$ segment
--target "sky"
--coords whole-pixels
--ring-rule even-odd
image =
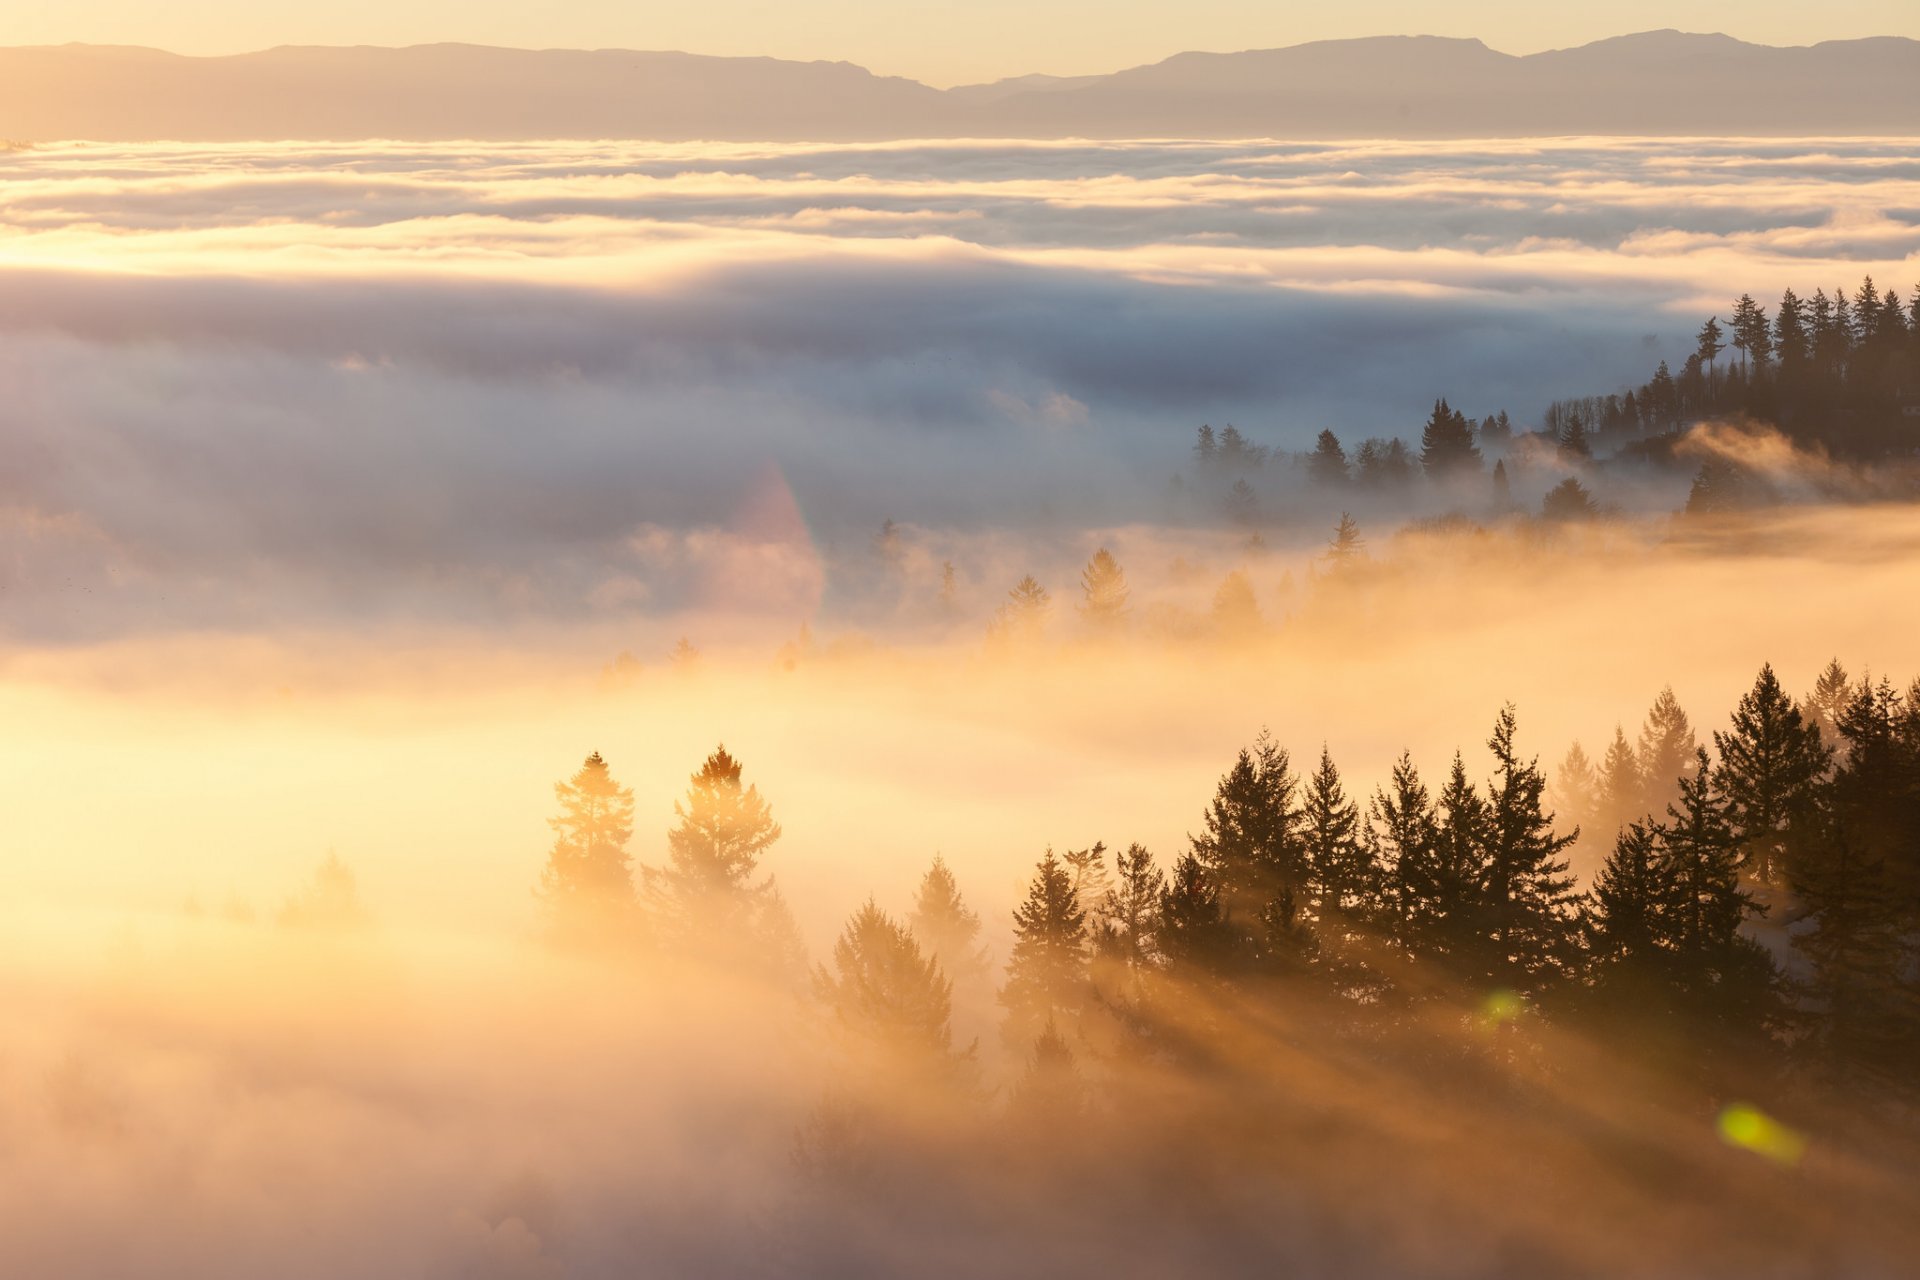
[[[1150,62],[1187,48],[1223,51],[1381,34],[1427,34],[1480,38],[1498,50],[1526,53],[1663,27],[1726,33],[1758,43],[1785,45],[1878,35],[1920,36],[1920,7],[1909,0],[1835,0],[1813,7],[1800,0],[1750,0],[1737,8],[1701,0],[1620,0],[1605,6],[1539,4],[1536,0],[1352,0],[1340,5],[1262,0],[1191,0],[1179,5],[1130,0],[716,0],[696,5],[639,0],[553,0],[535,7],[518,0],[338,0],[325,4],[266,0],[12,0],[0,10],[0,44],[100,43],[137,44],[202,55],[241,52],[284,44],[404,44],[459,41],[526,47],[615,47],[853,61],[881,73],[907,76],[942,86],[1030,73],[1094,74]]]

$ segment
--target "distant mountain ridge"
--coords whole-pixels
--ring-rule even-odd
[[[406,47],[283,47],[250,54],[201,58],[130,47],[80,45],[0,48],[0,137],[31,141],[454,140],[507,140],[552,137],[740,141],[846,141],[955,137],[1515,137],[1572,134],[1849,134],[1920,137],[1920,40],[1884,37],[1781,48],[1662,30],[1529,55],[1501,54],[1477,40],[1416,36],[1330,41],[1235,53],[1189,52],[1105,76],[1033,76],[943,90],[844,63],[625,51],[525,50],[454,44]]]

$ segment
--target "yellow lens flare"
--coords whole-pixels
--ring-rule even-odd
[[[1807,1144],[1805,1137],[1797,1131],[1769,1116],[1757,1107],[1744,1103],[1731,1103],[1722,1110],[1716,1123],[1721,1139],[1730,1145],[1749,1150],[1785,1167],[1793,1167],[1803,1157]]]

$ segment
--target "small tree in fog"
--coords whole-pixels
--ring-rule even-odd
[[[364,930],[369,922],[353,873],[335,853],[329,852],[306,887],[284,905],[279,917],[279,924],[285,928],[334,933],[350,933]]]
[[[1010,591],[1007,599],[998,609],[990,626],[990,634],[997,639],[1021,643],[1035,643],[1043,637],[1051,612],[1051,596],[1032,574],[1026,574]]]
[[[1346,485],[1350,478],[1349,460],[1337,436],[1330,430],[1322,430],[1317,437],[1316,445],[1308,460],[1309,475],[1315,483],[1330,486]]]
[[[1582,744],[1576,740],[1572,743],[1555,772],[1552,788],[1552,794],[1557,813],[1569,826],[1591,826],[1597,807],[1598,776]]]
[[[605,760],[595,751],[569,780],[554,785],[561,812],[548,822],[555,835],[537,891],[556,933],[577,940],[591,940],[593,935],[630,926],[635,900],[631,861],[626,848],[632,834],[633,792],[615,781]]]
[[[1158,957],[1159,907],[1166,880],[1147,849],[1135,842],[1116,855],[1114,882],[1107,890],[1098,914],[1099,926],[1094,938],[1100,958],[1116,962],[1131,976],[1153,965]]]
[[[1080,850],[1069,850],[1060,856],[1068,872],[1076,901],[1086,916],[1090,937],[1097,932],[1101,910],[1112,881],[1105,859],[1106,849],[1103,843],[1097,842],[1090,847]]]
[[[1225,638],[1238,639],[1250,637],[1260,631],[1262,619],[1251,581],[1244,571],[1234,570],[1222,581],[1214,596],[1211,617],[1216,633]]]
[[[1599,510],[1590,493],[1573,477],[1569,476],[1550,489],[1542,500],[1541,518],[1552,523],[1569,523],[1590,520],[1599,514]]]
[[[1081,574],[1083,596],[1080,612],[1088,626],[1098,632],[1110,634],[1124,627],[1128,619],[1130,590],[1123,570],[1110,551],[1103,547],[1097,550]]]
[[[1638,755],[1627,739],[1623,728],[1617,724],[1614,737],[1604,756],[1598,774],[1595,824],[1599,833],[1610,839],[1627,823],[1646,814],[1642,806],[1645,791],[1645,784]]]
[[[691,777],[686,799],[675,804],[676,823],[667,835],[668,859],[664,867],[646,867],[647,893],[667,933],[683,947],[706,951],[756,946],[772,894],[772,880],[759,877],[760,860],[782,832],[755,786],[742,784],[742,764],[721,745]]]
[[[1695,758],[1698,743],[1688,717],[1670,687],[1663,688],[1650,709],[1640,734],[1638,752],[1642,778],[1646,788],[1640,812],[1660,815],[1678,795],[1678,782]]]
[[[920,883],[909,925],[914,935],[953,980],[971,982],[984,977],[989,965],[988,953],[976,943],[982,927],[979,915],[966,905],[954,875],[942,857],[936,856]]]
[[[943,1067],[954,1060],[951,1026],[951,984],[934,958],[925,954],[911,932],[884,913],[870,898],[850,919],[833,947],[831,971],[824,964],[815,969],[815,992],[832,1013],[839,1028],[866,1047],[895,1060]]]
[[[1088,992],[1088,918],[1076,898],[1069,870],[1050,849],[1039,862],[1025,900],[1013,910],[1014,940],[1003,987],[998,998],[1006,1011],[1003,1033],[1011,1044],[1028,1044],[1050,1020],[1077,1016]]]
[[[1325,555],[1330,571],[1336,573],[1351,566],[1364,556],[1364,541],[1357,523],[1349,513],[1343,511],[1337,524]]]

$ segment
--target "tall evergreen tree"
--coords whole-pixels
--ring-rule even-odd
[[[833,948],[833,970],[819,965],[814,974],[815,993],[832,1013],[839,1028],[866,1050],[877,1052],[894,1069],[947,1069],[955,1064],[951,1026],[951,984],[934,958],[924,953],[910,930],[890,918],[870,898],[851,918]]]
[[[1160,908],[1167,881],[1147,849],[1135,842],[1115,855],[1114,882],[1108,889],[1099,913],[1100,928],[1095,938],[1097,951],[1104,960],[1116,961],[1127,977],[1135,977],[1158,962],[1160,955],[1159,934]]]
[[[1671,967],[1671,953],[1667,941],[1674,904],[1673,886],[1660,860],[1657,830],[1635,820],[1620,831],[1610,855],[1593,883],[1593,905],[1585,924],[1587,950],[1595,984],[1605,996],[1614,997],[1623,1008],[1640,1010],[1664,993]]]
[[[1770,664],[1766,664],[1734,713],[1731,731],[1712,735],[1721,761],[1717,779],[1727,798],[1729,819],[1737,836],[1745,871],[1764,884],[1778,884],[1784,872],[1788,843],[1812,816],[1818,783],[1826,771],[1827,761],[1817,728],[1803,720],[1800,712],[1781,687]]]
[[[1285,892],[1297,893],[1307,886],[1305,851],[1299,834],[1300,810],[1297,801],[1297,784],[1287,753],[1263,731],[1251,750],[1242,750],[1217,786],[1216,794],[1204,816],[1205,833],[1191,839],[1192,852],[1216,884],[1223,913],[1248,958],[1258,964],[1266,952],[1261,914]]]
[[[1238,967],[1241,949],[1239,939],[1228,922],[1217,881],[1195,853],[1189,852],[1177,860],[1161,896],[1157,935],[1159,946],[1173,975],[1187,979],[1221,977]]]
[[[1486,810],[1487,905],[1497,978],[1507,987],[1524,995],[1539,992],[1562,979],[1570,968],[1577,896],[1564,852],[1579,834],[1560,835],[1553,828],[1554,816],[1543,809],[1545,779],[1535,760],[1520,758],[1515,747],[1516,717],[1510,705],[1501,710],[1487,744],[1495,759],[1495,774],[1488,787]]]
[[[1556,771],[1551,789],[1556,811],[1564,821],[1575,826],[1592,827],[1597,814],[1599,786],[1598,776],[1582,744],[1576,740],[1572,743]]]
[[[989,965],[988,951],[977,942],[982,928],[980,916],[966,904],[953,872],[938,854],[920,882],[909,924],[912,934],[955,982],[969,982],[985,979]]]
[[[594,751],[570,780],[554,784],[560,813],[548,822],[555,835],[537,891],[547,912],[550,928],[563,940],[600,944],[632,928],[636,899],[627,845],[631,837],[634,806],[632,790],[618,785],[601,755]]]
[[[1669,933],[1673,952],[1673,985],[1683,1010],[1697,1023],[1717,1024],[1728,1029],[1758,1030],[1770,1013],[1775,982],[1773,963],[1762,946],[1738,932],[1744,920],[1761,912],[1753,898],[1738,887],[1740,858],[1737,835],[1729,820],[1730,806],[1704,749],[1697,750],[1694,768],[1679,782],[1680,798],[1668,809],[1668,820],[1661,832],[1661,867],[1673,894]]]
[[[1663,688],[1650,709],[1639,736],[1639,758],[1646,789],[1641,812],[1659,815],[1678,795],[1678,781],[1694,759],[1699,744],[1685,712],[1669,686]]]
[[[1822,671],[1813,690],[1804,701],[1805,717],[1818,729],[1823,745],[1833,754],[1843,745],[1838,728],[1839,717],[1852,697],[1852,680],[1836,656]]]
[[[664,866],[644,868],[648,896],[667,938],[680,948],[707,954],[760,950],[773,881],[758,876],[761,858],[782,833],[756,786],[742,784],[743,765],[722,746],[716,749],[692,776],[686,800],[675,804],[676,823],[667,835],[668,859]]]
[[[1478,474],[1482,464],[1482,457],[1474,441],[1472,426],[1463,414],[1451,408],[1443,398],[1436,402],[1422,433],[1421,460],[1424,470],[1430,478],[1439,479],[1462,474]]]
[[[1315,447],[1308,459],[1308,470],[1310,478],[1317,484],[1328,486],[1344,485],[1351,477],[1349,460],[1337,436],[1330,430],[1322,430],[1317,437]]]
[[[1034,643],[1042,639],[1051,614],[1051,595],[1032,574],[1026,574],[1009,592],[1007,599],[996,612],[990,629],[994,638],[1017,643]]]
[[[1348,798],[1335,764],[1324,744],[1319,764],[1302,789],[1300,832],[1313,918],[1347,927],[1371,917],[1381,893],[1380,880],[1363,836],[1359,806]]]
[[[1620,725],[1616,724],[1615,735],[1606,752],[1599,772],[1598,787],[1599,794],[1596,823],[1599,834],[1610,839],[1630,822],[1645,815],[1642,805],[1646,789],[1639,758]]]
[[[1006,1012],[1002,1033],[1011,1044],[1030,1044],[1050,1021],[1070,1022],[1080,1013],[1087,995],[1089,972],[1088,921],[1075,893],[1068,869],[1050,849],[1038,864],[1026,898],[1013,912],[1014,940],[1000,1001]]]
[[[1081,575],[1083,598],[1080,608],[1081,616],[1092,630],[1104,634],[1111,634],[1124,628],[1128,619],[1130,590],[1124,572],[1116,559],[1107,548],[1101,547],[1093,555]]]
[[[1357,523],[1349,513],[1343,511],[1325,554],[1330,571],[1337,572],[1349,568],[1365,556],[1364,541]]]
[[[1722,340],[1722,332],[1716,317],[1710,316],[1703,325],[1697,337],[1695,354],[1708,369],[1708,393],[1711,401],[1714,391],[1713,377],[1718,354],[1725,349]]]
[[[1097,933],[1100,922],[1100,913],[1108,890],[1112,882],[1105,860],[1106,849],[1103,843],[1096,843],[1090,847],[1080,850],[1069,850],[1060,857],[1067,869],[1076,901],[1086,916],[1090,935]]]

